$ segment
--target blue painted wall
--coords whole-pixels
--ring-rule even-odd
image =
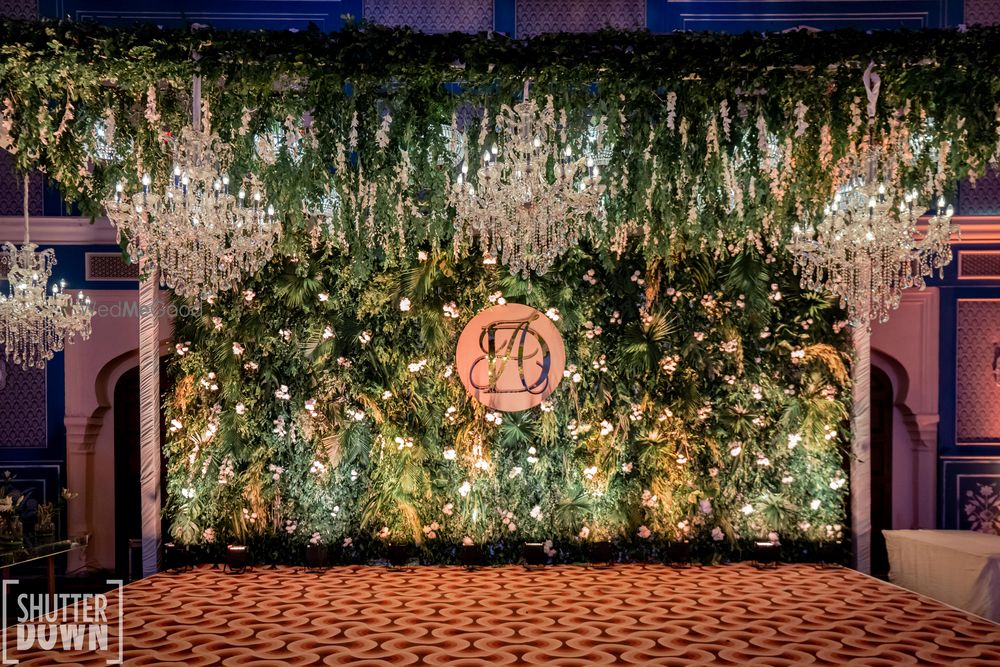
[[[974,444],[959,444],[957,429],[957,416],[960,409],[957,393],[957,361],[960,355],[972,353],[961,348],[958,326],[958,301],[964,299],[983,299],[1000,301],[1000,279],[975,280],[959,278],[958,256],[955,261],[946,268],[944,278],[934,283],[940,287],[941,304],[939,360],[940,364],[939,427],[938,525],[942,528],[955,529],[968,529],[972,527],[964,506],[975,499],[981,484],[991,485],[1000,490],[1000,444],[978,443]],[[1000,251],[999,245],[968,245],[959,247],[957,255],[965,251]],[[991,359],[981,358],[983,365],[990,364]],[[994,408],[1000,412],[1000,403]],[[1000,443],[1000,432],[996,441]]]
[[[785,1],[719,0],[635,0],[640,12],[645,2],[646,27],[655,32],[683,30],[734,32],[755,31],[779,31],[804,25],[825,30],[846,27],[864,29],[941,27],[958,25],[964,21],[964,0],[884,0],[873,2],[854,0],[845,2],[798,0]],[[380,5],[384,0],[179,0],[171,2],[156,0],[144,5],[122,0],[38,0],[41,16],[62,17],[121,25],[149,22],[168,27],[195,22],[233,29],[269,28],[274,29],[302,29],[313,23],[326,32],[340,29],[345,15],[365,17],[365,8]],[[494,30],[515,36],[518,4],[526,5],[530,0],[493,0]],[[435,3],[426,10],[443,14],[438,23],[447,23],[447,3]],[[555,0],[533,0],[537,3]]]

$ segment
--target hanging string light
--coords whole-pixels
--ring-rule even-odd
[[[50,292],[48,286],[56,259],[53,249],[38,250],[38,246],[30,241],[29,202],[28,195],[29,177],[25,175],[23,208],[25,231],[25,239],[20,248],[9,242],[4,244],[3,251],[8,269],[8,288],[6,293],[0,293],[0,346],[11,361],[23,368],[44,368],[47,361],[78,335],[83,340],[90,338],[92,316],[90,299],[81,292],[74,298],[66,289],[65,281],[52,285]]]
[[[109,217],[118,230],[119,240],[126,238],[129,257],[135,264],[143,255],[153,260],[159,269],[162,282],[181,296],[196,300],[211,298],[218,293],[236,288],[246,275],[254,273],[270,260],[283,230],[256,177],[250,174],[239,187],[233,187],[227,170],[231,162],[229,147],[212,131],[207,110],[202,119],[200,100],[200,79],[196,78],[194,86],[193,124],[182,129],[178,136],[170,140],[174,168],[165,185],[157,191],[149,174],[142,176],[140,191],[127,195],[122,183],[116,184],[114,196],[104,201]]]
[[[578,243],[590,224],[603,216],[602,199],[605,188],[601,183],[600,168],[594,157],[575,156],[570,144],[559,137],[566,132],[557,121],[552,96],[542,108],[528,95],[530,82],[525,81],[523,100],[512,108],[505,104],[496,118],[497,140],[484,150],[473,181],[469,179],[470,165],[465,160],[449,194],[449,201],[456,211],[456,251],[476,238],[484,256],[497,258],[513,272],[527,278],[532,273],[543,275],[560,256]]]
[[[857,150],[845,157],[838,168],[839,185],[819,224],[794,227],[789,248],[801,273],[803,287],[816,291],[826,291],[838,298],[852,325],[869,327],[872,321],[884,322],[900,304],[903,290],[912,287],[924,288],[926,277],[950,263],[952,256],[950,240],[959,231],[951,223],[954,211],[939,193],[924,230],[918,224],[926,206],[920,206],[921,192],[904,189],[901,183],[902,151],[888,140],[878,141],[874,131],[874,115],[880,81],[870,65],[865,74],[865,84],[869,99],[869,133]]]

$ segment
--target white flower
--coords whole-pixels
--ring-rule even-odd
[[[325,472],[326,468],[325,464],[317,460],[314,460],[310,468],[310,473],[315,474],[321,474]]]
[[[571,378],[573,383],[580,383],[582,380],[582,375],[579,373],[574,373]]]
[[[452,503],[446,503],[442,508],[442,513],[446,516],[453,516],[454,506]]]
[[[248,289],[243,292],[243,298],[246,303],[250,303],[255,299],[256,293],[252,290]]]
[[[425,358],[418,361],[409,363],[407,367],[409,372],[416,373],[424,369],[428,363],[428,359]]]
[[[372,340],[372,335],[370,331],[365,330],[359,334],[358,339],[362,346],[366,345]]]
[[[810,508],[815,511],[819,509],[822,502],[818,499],[813,499],[810,503]]]
[[[768,532],[768,539],[771,543],[776,544],[780,544],[779,535],[777,532]]]
[[[791,475],[787,475],[782,477],[781,482],[784,484],[791,484],[794,480],[794,479]]]
[[[182,429],[184,425],[180,421],[176,419],[172,419],[170,423],[170,432],[176,432]]]
[[[750,504],[746,504],[741,508],[741,512],[745,515],[749,515],[753,513],[754,510],[752,505]]]
[[[622,465],[621,470],[622,468],[623,473],[628,474],[633,471],[634,465],[632,462],[627,462]]]
[[[239,403],[235,406],[235,410],[236,414],[241,415],[245,414],[246,410],[246,408],[244,404],[243,403]]]
[[[184,356],[190,349],[190,342],[186,342],[184,343],[179,343],[175,345],[175,349],[176,353],[180,356]]]
[[[714,541],[720,541],[724,539],[724,534],[721,528],[717,526],[713,528],[711,532],[711,536]]]
[[[327,302],[329,299],[329,294],[325,292],[323,292],[318,294],[318,300],[321,302]]]
[[[544,314],[553,321],[559,321],[560,315],[558,309],[554,308],[548,308]]]
[[[612,424],[606,420],[602,420],[600,424],[600,431],[601,435],[607,435],[611,433],[614,429]]]
[[[256,362],[251,361],[244,363],[244,369],[252,372],[258,370],[259,366]]]
[[[512,468],[508,475],[509,479],[513,479],[517,477],[522,474],[523,470],[521,466],[517,466]]]
[[[805,355],[805,350],[801,349],[797,349],[790,352],[792,364],[798,364],[804,359]]]
[[[321,335],[323,340],[328,340],[336,336],[331,326],[326,326],[323,331]]]
[[[445,368],[443,375],[444,378],[450,378],[453,374],[454,370],[454,366],[452,364],[448,364]]]
[[[290,396],[289,389],[286,385],[281,385],[279,389],[275,393],[276,398],[283,400],[290,400]]]
[[[387,400],[393,397],[393,395],[391,391],[387,390],[383,392],[382,397],[383,400]]]
[[[832,480],[829,484],[831,489],[836,490],[842,488],[846,483],[846,479],[838,476]]]
[[[427,260],[428,258],[428,254],[425,250],[420,250],[417,254],[417,259],[422,262]]]
[[[203,532],[203,539],[208,543],[214,543],[216,535],[215,534],[214,528],[208,527]]]
[[[581,539],[586,539],[589,537],[590,531],[589,527],[585,526],[583,526],[579,533],[580,540]]]
[[[535,505],[530,511],[529,514],[531,517],[539,521],[543,520],[543,515],[541,509],[539,505]]]
[[[730,452],[731,456],[735,457],[739,456],[742,451],[742,443],[733,443],[731,447]]]
[[[181,489],[181,495],[186,498],[195,498],[195,489],[190,487]]]
[[[517,528],[516,524],[513,522],[508,522],[507,527],[509,532],[515,532]]]
[[[411,302],[408,298],[404,297],[400,299],[399,306],[400,311],[405,312],[409,311],[411,307]]]
[[[457,305],[454,301],[442,305],[442,309],[445,317],[455,319],[459,318],[460,316]]]
[[[594,478],[598,470],[596,466],[591,466],[584,469],[583,473],[586,479],[590,480]]]
[[[218,331],[222,330],[223,326],[223,321],[221,317],[217,316],[213,316],[212,319],[214,330]]]
[[[468,481],[464,481],[459,488],[459,492],[460,496],[465,497],[470,493],[471,489],[471,485]]]
[[[378,536],[379,538],[384,540],[388,538],[390,534],[390,530],[387,526],[383,526],[381,530],[379,531]]]
[[[351,547],[353,543],[353,541],[351,537],[346,537],[343,541],[343,547],[346,548]]]
[[[316,399],[311,398],[306,400],[304,406],[305,410],[311,413],[315,413],[317,407],[317,403]]]
[[[443,455],[444,459],[449,460],[455,460],[457,456],[457,451],[453,448],[449,448],[444,450]]]

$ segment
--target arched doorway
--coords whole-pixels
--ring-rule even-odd
[[[115,516],[115,569],[117,576],[124,578],[129,575],[129,558],[133,556],[129,549],[130,540],[141,538],[140,451],[140,429],[139,398],[140,376],[138,367],[133,367],[122,374],[115,385],[113,398],[114,414],[114,450],[115,472],[114,478]],[[166,357],[162,357],[160,368],[160,391],[167,392],[170,387],[166,367]],[[161,461],[161,488],[166,488],[166,463]],[[137,562],[133,564],[133,574],[142,572],[141,557],[136,553]],[[165,441],[165,426],[161,418],[161,443]],[[162,503],[166,496],[161,496]]]
[[[894,395],[892,383],[888,375],[877,367],[871,366],[871,460],[871,575],[887,579],[889,566],[885,540],[881,530],[892,529],[892,497],[893,493],[892,462],[893,436],[892,432]]]

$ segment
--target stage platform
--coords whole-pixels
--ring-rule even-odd
[[[258,569],[234,576],[204,566],[181,574],[163,573],[125,587],[125,665],[497,665],[866,665],[1000,665],[1000,626],[847,569],[821,569],[807,565],[785,565],[762,571],[742,564],[678,570],[658,565],[621,565],[599,570],[576,566],[486,568],[470,573],[458,567],[421,567],[399,571],[378,567],[335,567],[318,574],[294,568]],[[104,665],[105,656],[54,652],[19,656],[21,665],[48,666],[59,664]]]

